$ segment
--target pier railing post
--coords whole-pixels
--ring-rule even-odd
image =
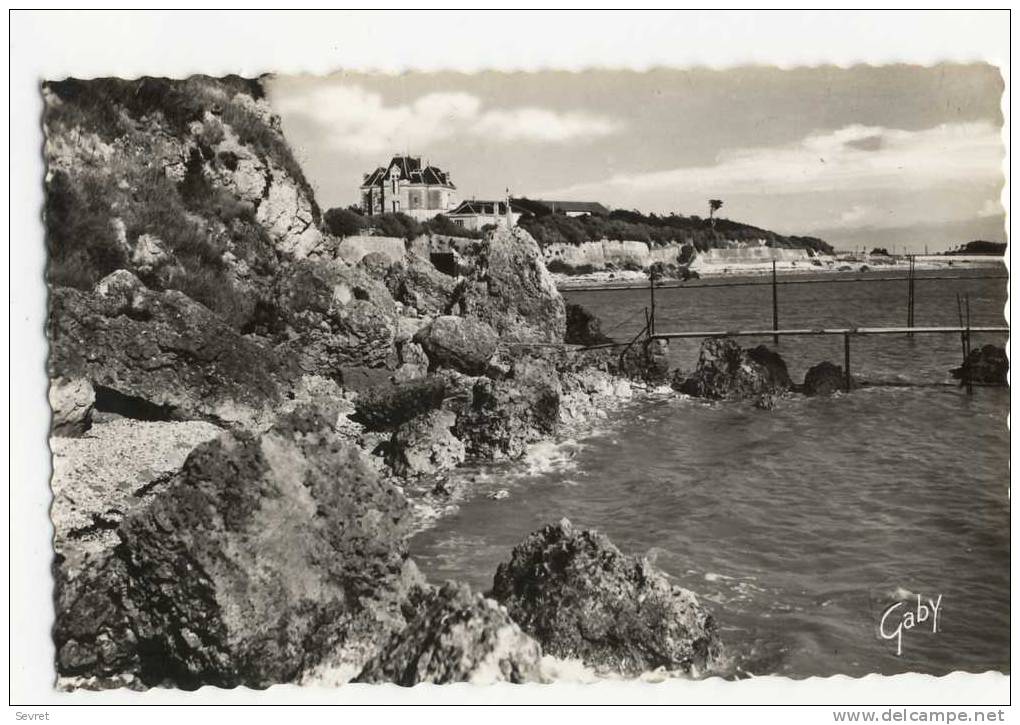
[[[966,326],[964,351],[965,357],[963,367],[963,378],[966,385],[967,394],[970,395],[974,392],[970,376],[967,369],[967,360],[969,359],[971,351],[971,335],[970,326],[971,328],[970,316],[969,293],[965,295],[965,310]]]
[[[648,322],[648,326],[650,335],[655,335],[655,273],[650,270],[649,272],[650,288],[650,316]]]
[[[908,282],[907,326],[909,328],[914,328],[915,291],[915,264],[914,255],[909,255]],[[913,332],[908,332],[908,337],[913,337]]]
[[[844,388],[846,392],[850,392],[851,388],[850,355],[850,333],[844,333]]]
[[[773,331],[779,331],[778,310],[777,279],[776,263],[775,259],[772,262],[772,294],[773,316]],[[773,339],[774,345],[778,346],[779,342],[779,335],[773,335]]]

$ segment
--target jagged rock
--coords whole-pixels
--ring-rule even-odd
[[[89,381],[83,378],[68,379],[58,378],[51,381],[48,396],[52,413],[51,426],[51,436],[66,437],[79,437],[89,430],[92,424],[93,407],[95,402],[95,392]]]
[[[578,658],[597,670],[633,675],[660,667],[700,675],[718,663],[722,648],[714,619],[691,592],[673,584],[649,562],[623,555],[608,538],[594,530],[577,530],[565,519],[530,535],[513,550],[509,560],[499,565],[490,596],[506,606],[511,618],[540,643],[546,653],[565,658]]]
[[[461,408],[453,434],[465,442],[469,455],[488,460],[502,460],[519,458],[525,451],[528,444],[542,439],[554,433],[558,425],[561,388],[555,367],[549,361],[525,357],[513,361],[510,377],[500,380],[480,378],[473,385],[470,402]]]
[[[571,303],[566,305],[566,331],[564,341],[569,344],[586,345],[594,345],[611,342],[611,339],[602,332],[599,318],[583,306]]]
[[[446,382],[439,376],[430,376],[426,378],[397,383],[385,383],[368,388],[359,393],[356,402],[356,412],[353,418],[373,430],[391,430],[416,417],[438,408],[446,395]]]
[[[293,351],[302,372],[334,378],[341,378],[341,369],[346,366],[380,368],[395,360],[394,344],[396,317],[394,302],[384,284],[371,278],[363,269],[315,260],[304,260],[293,265],[278,283],[277,303],[285,322],[294,333],[286,345]]]
[[[414,418],[397,427],[387,447],[386,462],[398,476],[410,477],[432,475],[454,468],[465,460],[465,445],[450,432],[456,421],[456,416],[452,411],[434,410]]]
[[[66,287],[52,290],[48,327],[51,377],[87,377],[97,390],[97,409],[112,409],[136,418],[199,419],[226,424],[263,425],[271,418],[271,408],[281,401],[281,391],[292,374],[289,366],[272,351],[242,336],[207,308],[177,291],[155,292],[147,289],[131,273],[121,270],[100,281],[94,295]]]
[[[457,285],[456,280],[435,268],[430,261],[412,252],[408,252],[402,260],[389,266],[385,273],[385,282],[394,299],[424,315],[442,315],[448,313]]]
[[[314,202],[304,191],[299,183],[271,159],[266,168],[267,187],[257,209],[256,219],[267,231],[280,251],[298,258],[304,258],[321,243],[323,236],[315,224]]]
[[[377,637],[380,642],[401,625],[398,594],[407,581],[404,544],[406,503],[398,490],[380,481],[363,453],[334,435],[327,417],[307,407],[285,417],[261,437],[238,431],[199,446],[188,458],[179,476],[144,508],[129,514],[118,527],[119,545],[74,578],[58,579],[55,637],[59,675],[105,677],[133,675],[146,685],[168,684],[191,689],[200,685],[261,687],[295,680],[306,668],[344,648],[345,643]]]
[[[462,315],[473,315],[492,326],[501,338],[517,342],[543,342],[558,343],[563,341],[566,328],[566,314],[563,300],[550,274],[545,266],[540,248],[533,238],[522,228],[511,229],[499,228],[484,243],[477,246],[473,273],[469,283],[464,287],[458,302]]]
[[[441,587],[421,587],[412,592],[405,605],[404,616],[409,623],[404,630],[395,635],[368,664],[355,681],[369,683],[394,683],[404,687],[422,683],[442,684],[460,682],[487,684],[498,682],[526,683],[543,681],[540,670],[541,647],[509,618],[505,610],[495,602],[471,591],[467,585],[448,582]]]
[[[433,367],[445,367],[475,375],[483,373],[489,360],[495,353],[498,341],[496,334],[490,326],[473,318],[450,316],[442,316],[435,319],[415,335],[414,341],[421,345]]]
[[[963,380],[983,384],[1006,385],[1009,368],[1009,361],[1004,348],[989,344],[987,344],[980,348],[972,350],[966,359],[964,365],[951,371],[953,377]]]
[[[422,347],[418,343],[408,340],[398,344],[398,357],[400,365],[394,374],[395,381],[400,382],[424,377],[428,374],[429,360]]]
[[[638,340],[617,357],[612,357],[614,370],[620,374],[630,378],[652,382],[659,382],[665,380],[670,366],[668,341],[659,339],[651,340]],[[613,350],[606,350],[606,354],[616,352]]]
[[[827,396],[845,389],[845,378],[843,368],[827,361],[823,361],[809,369],[806,373],[802,390],[807,396]]]
[[[681,392],[692,396],[718,400],[757,400],[764,394],[780,394],[791,387],[790,380],[785,364],[779,355],[762,346],[749,350],[744,350],[733,340],[726,338],[710,338],[702,341],[696,371],[687,377],[677,376],[672,385]]]

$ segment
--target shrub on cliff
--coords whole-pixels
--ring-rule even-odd
[[[350,208],[330,208],[323,216],[324,224],[330,233],[339,237],[351,236],[360,234],[368,224],[367,220],[360,212]]]
[[[584,345],[596,345],[611,342],[611,339],[602,332],[600,319],[586,308],[578,304],[568,303],[566,307],[566,327],[565,342],[569,344]]]

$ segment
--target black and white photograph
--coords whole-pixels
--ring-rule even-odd
[[[291,684],[321,692],[400,692],[418,685],[522,686],[577,686],[738,687],[758,679],[1011,675],[1010,394],[1007,207],[1008,69],[989,61],[676,65],[387,70],[345,65],[341,56],[328,68],[209,64],[196,56],[188,73],[65,72],[36,78],[40,168],[37,238],[45,303],[37,344],[44,359],[50,468],[17,483],[47,498],[51,548],[40,596],[52,601],[49,689],[73,705],[85,693],[264,691]],[[394,11],[366,15],[394,55],[415,40],[383,32]],[[421,15],[420,42],[457,15]],[[473,28],[494,15],[463,13]],[[583,35],[588,14],[566,18]]]

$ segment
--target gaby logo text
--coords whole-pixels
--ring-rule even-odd
[[[928,599],[922,603],[922,597],[919,593],[916,597],[916,606],[912,603],[901,601],[890,606],[884,611],[879,624],[879,631],[881,638],[889,640],[895,639],[897,644],[897,656],[902,655],[902,643],[903,633],[919,626],[930,627],[933,634],[938,632],[939,616],[942,604],[942,597],[940,593],[936,600]]]

